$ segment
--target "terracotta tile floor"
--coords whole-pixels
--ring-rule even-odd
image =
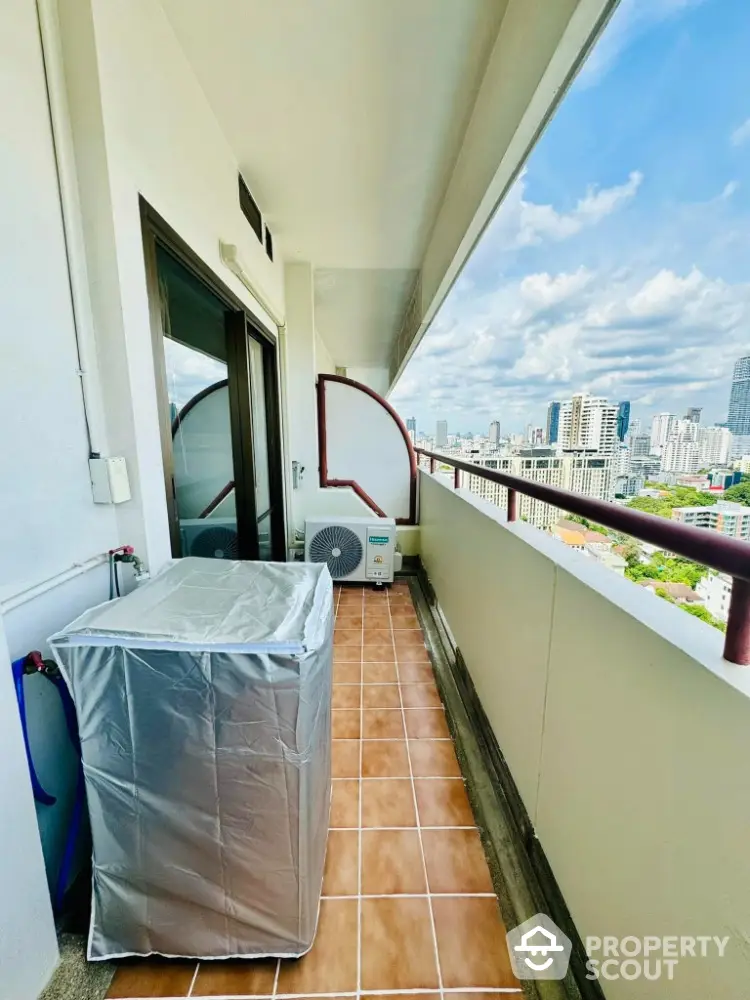
[[[410,1000],[434,1000],[444,993],[452,1000],[481,1000],[522,991],[510,968],[503,924],[408,586],[398,582],[387,593],[356,587],[336,587],[333,714],[333,787],[329,841],[318,930],[312,951],[301,960],[197,962],[152,960],[130,962],[119,967],[108,996],[112,998],[270,998],[357,997],[375,993],[379,1000],[398,993]]]

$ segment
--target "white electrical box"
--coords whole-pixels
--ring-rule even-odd
[[[100,458],[89,458],[89,464],[93,498],[95,503],[117,504],[130,500],[131,496],[126,462],[123,457]]]

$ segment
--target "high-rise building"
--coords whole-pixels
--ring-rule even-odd
[[[624,442],[627,434],[630,422],[630,415],[631,405],[629,401],[622,401],[618,404],[617,413],[617,437],[620,442]]]
[[[690,440],[682,435],[676,435],[669,438],[663,448],[661,470],[667,472],[690,474],[696,473],[701,465],[701,448],[698,443]]]
[[[613,454],[617,444],[617,423],[618,407],[601,397],[593,397],[586,393],[576,393],[571,400],[561,403],[559,440],[564,451],[586,451]]]
[[[557,444],[559,437],[559,427],[561,403],[558,401],[553,401],[548,404],[546,431],[546,441],[548,445]]]
[[[714,465],[725,466],[729,460],[732,446],[732,436],[728,428],[716,426],[712,427],[699,427],[697,440],[701,450],[700,467],[708,467]]]
[[[631,458],[631,451],[628,445],[624,443],[619,443],[614,455],[613,469],[616,477],[624,476],[628,474],[630,470]]]
[[[685,419],[693,423],[698,424],[700,423],[702,411],[702,407],[688,407]]]
[[[435,446],[438,448],[442,448],[446,446],[448,442],[448,428],[447,421],[443,420],[439,420],[436,425]]]
[[[416,430],[417,432],[416,417],[411,417],[406,419],[406,428],[409,435],[413,443],[416,441]]]
[[[630,439],[631,458],[639,458],[651,455],[651,440],[649,435],[632,435]]]
[[[750,435],[733,435],[730,450],[730,458],[732,459],[741,458],[743,455],[750,454]]]
[[[500,421],[492,421],[489,426],[489,443],[496,446],[499,444],[500,438]]]
[[[675,433],[678,419],[675,414],[663,412],[654,416],[652,421],[650,445],[652,454],[661,454],[666,443],[671,436]]]
[[[737,435],[750,435],[750,356],[745,356],[740,358],[735,362],[732,381],[727,424],[732,434]]]
[[[629,432],[631,436],[637,436],[641,435],[642,431],[642,422],[640,418],[634,417],[630,420]]]

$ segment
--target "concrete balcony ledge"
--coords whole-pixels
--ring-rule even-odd
[[[724,957],[681,958],[673,987],[683,1000],[730,999],[750,977],[750,957],[744,944],[750,932],[746,902],[750,892],[746,842],[750,811],[746,766],[750,751],[750,670],[722,660],[722,634],[524,523],[507,524],[504,512],[465,491],[456,492],[444,476],[420,473],[421,558],[445,620],[461,653],[529,816],[581,936],[715,935],[731,937]],[[609,1000],[665,996],[664,983],[603,983]]]
[[[621,611],[681,650],[692,660],[750,698],[750,668],[729,663],[722,657],[723,642],[721,633],[700,620],[686,614],[677,607],[658,599],[644,588],[635,586],[631,580],[619,576],[599,563],[563,545],[545,532],[522,521],[508,523],[505,510],[465,489],[454,491],[450,477],[443,473],[430,474],[420,470],[422,476],[428,476],[464,502],[470,505],[554,564],[559,572],[566,573],[616,605]]]

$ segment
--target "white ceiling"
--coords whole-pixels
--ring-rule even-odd
[[[310,261],[316,268],[316,324],[337,365],[385,364],[455,160],[507,0],[211,0],[161,0],[171,24],[238,159],[242,171],[285,259]]]

